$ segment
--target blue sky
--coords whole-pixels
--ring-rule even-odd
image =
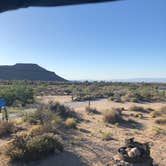
[[[22,62],[25,63],[36,63],[50,70],[54,71],[58,74],[68,79],[78,80],[82,79],[101,80],[107,80],[121,78],[154,77],[166,77],[166,0],[125,0],[119,2],[88,5],[64,7],[52,8],[31,8],[8,12],[0,14],[0,65],[9,65]]]

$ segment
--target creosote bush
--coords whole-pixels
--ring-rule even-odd
[[[36,160],[41,159],[52,153],[59,152],[63,151],[63,145],[55,135],[51,133],[46,133],[41,135],[31,136],[25,133],[21,133],[21,134],[15,136],[15,138],[9,143],[8,148],[6,154],[10,157],[12,161],[19,161],[28,162]]]
[[[15,129],[15,125],[11,122],[0,122],[0,138],[3,137],[4,137],[13,133]]]
[[[122,119],[120,112],[115,109],[110,109],[112,110],[106,110],[104,114],[103,120],[105,121],[103,122],[114,124],[120,122]]]
[[[58,115],[63,119],[66,119],[70,117],[73,118],[71,117],[77,118],[77,116],[75,112],[68,107],[67,107],[63,105],[58,102],[54,103],[52,102],[50,103],[49,103],[47,107],[48,107],[48,110],[52,112],[57,114]]]
[[[62,121],[61,117],[55,113],[52,112],[48,110],[37,110],[37,111],[26,114],[25,113],[24,120],[24,121],[28,122],[28,123],[36,125],[36,124],[40,125],[44,125],[53,124],[56,126],[57,126],[61,125]]]
[[[67,120],[66,118],[65,125],[66,127],[71,128],[76,128],[77,126],[77,124],[76,119],[72,118],[68,118]]]
[[[27,104],[33,103],[34,101],[34,94],[33,89],[29,86],[25,85],[27,84],[19,83],[15,83],[15,84],[8,86],[10,87],[5,87],[0,89],[0,98],[5,98],[6,102],[7,100],[7,104],[8,106],[15,105],[20,105],[25,106]]]

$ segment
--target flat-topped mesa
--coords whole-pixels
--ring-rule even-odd
[[[12,66],[0,66],[0,80],[23,80],[46,81],[55,81],[64,82],[67,81],[63,78],[57,75],[53,72],[47,70],[36,64],[19,63]]]

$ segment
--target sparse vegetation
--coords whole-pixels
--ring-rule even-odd
[[[104,117],[103,118],[104,122],[113,124],[117,123],[122,120],[122,118],[119,112],[119,111],[116,110],[116,109],[112,109],[110,110],[106,110],[104,114]]]
[[[161,135],[159,134],[163,135],[166,135],[166,130],[163,129],[157,126],[156,126],[154,127],[153,128],[154,134],[157,135]]]
[[[47,95],[72,95],[72,97],[73,101],[77,101],[92,100],[102,98],[109,98],[114,101],[119,102],[149,102],[166,101],[166,93],[162,91],[158,90],[161,86],[165,88],[166,86],[165,84],[139,83],[123,83],[101,82],[86,82],[88,81],[81,83],[77,82],[73,83],[67,82],[63,82],[59,83],[55,82],[50,82],[38,81],[34,82],[30,81],[21,81],[20,85],[21,84],[25,84],[29,86],[28,87],[32,88],[36,95],[40,96]],[[11,81],[2,81],[1,80],[0,85],[5,91],[14,85],[15,83]],[[6,93],[10,95],[6,95],[11,97],[10,93]]]
[[[17,82],[9,86],[6,86],[0,89],[0,98],[4,98],[6,101],[8,106],[14,105],[18,106],[22,105],[20,106],[25,106],[27,104],[33,103],[34,101],[34,94],[33,89],[29,86],[25,84]]]
[[[61,152],[63,150],[63,146],[62,144],[56,136],[50,133],[46,133],[41,135],[33,136],[29,136],[29,135],[25,133],[21,133],[23,134],[16,135],[14,139],[10,143],[6,153],[11,159],[13,161],[20,161],[29,162],[35,160],[41,159],[45,157],[51,153],[57,152]]]
[[[61,118],[66,119],[70,117],[72,118],[73,117],[77,118],[77,116],[75,112],[68,107],[65,106],[57,102],[55,103],[50,102],[52,103],[48,103],[50,104],[47,106],[49,111],[60,116]]]
[[[112,136],[113,136],[112,133],[108,132],[104,132],[103,134],[102,132],[102,140],[105,141],[109,141],[113,139]]]
[[[144,112],[144,113],[148,111],[144,108],[140,106],[139,106],[134,105],[130,107],[129,110],[131,111],[140,112]]]
[[[44,110],[39,109],[38,110],[34,112],[26,113],[24,117],[24,121],[29,123],[32,124],[36,125],[37,124],[42,125],[46,125],[46,126],[50,124],[54,124],[54,126],[55,126],[59,127],[57,126],[61,125],[62,121],[61,117],[55,113],[52,112],[48,110],[42,109]]]
[[[97,152],[101,159],[111,148],[114,143],[113,149],[120,144],[123,138],[131,136],[132,137],[137,137],[143,140],[146,132],[146,140],[152,141],[156,141],[157,146],[154,146],[153,155],[159,152],[156,148],[160,143],[163,147],[165,132],[165,113],[166,107],[159,108],[165,105],[162,101],[164,101],[163,93],[157,91],[159,84],[150,84],[138,83],[138,84],[96,82],[91,83],[87,82],[81,83],[66,83],[44,82],[28,82],[27,84],[29,88],[33,90],[36,103],[31,105],[24,106],[19,100],[15,100],[8,108],[9,116],[9,120],[14,122],[14,128],[2,130],[0,125],[0,137],[4,139],[0,142],[0,146],[6,149],[6,145],[9,140],[7,154],[11,159],[13,161],[19,161],[28,162],[44,158],[48,155],[57,152],[59,153],[63,148],[62,141],[65,147],[70,146],[72,152],[72,146],[78,147],[83,146],[90,146],[90,148],[95,148],[99,146],[104,149],[103,153]],[[8,82],[5,86],[0,83],[0,86],[5,88],[6,91],[7,87],[12,87],[15,83]],[[94,100],[90,107],[86,107],[89,100]],[[52,95],[72,95],[73,96],[49,96]],[[109,102],[108,98],[112,100],[121,103]],[[112,144],[107,144],[106,141],[112,140]],[[141,104],[133,104],[130,102],[141,102]],[[0,151],[0,157],[6,152]],[[150,114],[156,119],[152,119],[149,115]],[[101,98],[107,98],[103,100],[96,100]],[[80,100],[84,102],[73,103],[76,101],[81,101]],[[93,153],[86,149],[87,153]],[[152,102],[161,101],[158,103],[152,103]],[[106,144],[109,148],[104,148]],[[50,101],[57,101],[61,102],[49,102]],[[79,130],[71,130],[77,128]],[[151,136],[155,136],[153,140]],[[72,107],[76,110],[71,109]]]

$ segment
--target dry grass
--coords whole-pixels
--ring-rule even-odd
[[[119,122],[119,120],[120,122],[122,118],[119,112],[120,111],[115,110],[117,109],[112,109],[110,110],[106,110],[104,114],[104,117],[103,118],[104,122],[114,124]]]
[[[113,134],[109,132],[105,132],[103,133],[102,134],[102,140],[104,141],[108,141],[114,139],[112,138]]]
[[[65,125],[66,127],[71,128],[76,128],[77,126],[77,124],[76,119],[72,118],[68,118],[67,120],[66,118]]]
[[[134,105],[129,108],[130,111],[141,112],[147,112],[147,110],[143,107]]]

